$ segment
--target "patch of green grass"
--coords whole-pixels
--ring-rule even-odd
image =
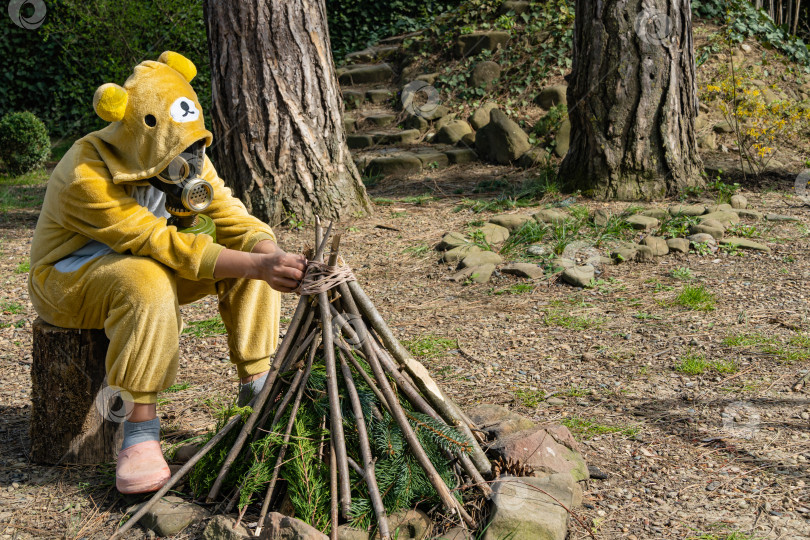
[[[548,233],[548,227],[533,220],[525,223],[517,230],[511,234],[500,249],[500,253],[504,255],[508,255],[531,244],[542,242],[545,237]]]
[[[683,281],[689,281],[693,279],[693,274],[690,268],[682,267],[678,267],[671,272],[671,276],[676,279]]]
[[[660,316],[651,314],[644,312],[637,312],[633,317],[640,320],[660,320],[663,318]]]
[[[715,309],[716,299],[713,293],[706,289],[705,285],[694,286],[686,285],[679,295],[675,298],[675,304],[685,307],[691,310],[700,311],[711,311]]]
[[[698,255],[704,256],[712,253],[711,248],[708,243],[704,242],[698,243],[692,243],[692,252]]]
[[[427,335],[422,337],[411,340],[407,340],[403,342],[404,346],[416,357],[429,358],[438,357],[444,355],[447,351],[458,347],[457,340],[445,338],[433,335]]]
[[[397,202],[392,199],[384,198],[376,197],[378,198],[372,198],[372,202],[377,205],[380,206],[391,206],[395,204]]]
[[[404,249],[403,252],[405,254],[409,254],[415,257],[421,257],[425,255],[431,251],[431,247],[425,244],[421,244],[414,246],[410,246]]]
[[[528,408],[532,408],[536,407],[546,399],[545,391],[540,390],[517,390],[515,393],[515,399]]]
[[[679,363],[675,365],[674,370],[689,375],[701,375],[708,371],[712,371],[721,374],[730,374],[738,371],[738,365],[732,360],[725,360],[707,361],[703,354],[689,353],[682,357]]]
[[[753,536],[747,533],[739,531],[730,531],[726,532],[712,532],[702,533],[697,536],[690,536],[685,539],[687,540],[761,540],[762,537]]]
[[[219,314],[211,318],[200,321],[195,321],[189,322],[183,331],[183,334],[189,334],[199,338],[202,338],[225,334],[226,330],[223,322]]]
[[[810,337],[803,334],[793,335],[784,343],[775,338],[756,333],[744,334],[729,335],[723,340],[723,344],[730,347],[754,347],[766,354],[774,356],[776,360],[786,363],[791,363],[810,359]]]
[[[759,334],[736,334],[725,337],[722,342],[725,346],[734,347],[747,347],[761,345],[773,344],[778,343],[776,339]]]
[[[728,228],[726,232],[730,236],[750,238],[760,238],[763,233],[756,225],[749,225],[741,223],[737,223]]]
[[[675,216],[664,222],[659,228],[658,235],[665,238],[679,238],[687,236],[689,234],[690,228],[698,223],[697,218],[689,216]]]
[[[14,314],[12,315],[20,314],[24,312],[24,306],[16,302],[10,301],[4,301],[0,303],[0,312],[7,314]]]
[[[419,196],[411,196],[400,199],[401,203],[417,205],[418,206],[426,206],[437,199],[432,194],[424,194]]]
[[[581,316],[570,313],[570,310],[553,310],[546,313],[543,322],[549,326],[558,326],[568,328],[574,330],[584,330],[597,328],[601,328],[605,324],[605,319],[600,317]]]
[[[187,383],[176,383],[172,385],[163,392],[169,393],[172,393],[177,392],[188,389],[191,386],[190,383],[185,382]]]
[[[575,397],[583,397],[589,395],[589,390],[581,388],[573,384],[571,387],[561,392],[554,394],[558,396]]]
[[[15,273],[19,274],[28,273],[30,269],[30,261],[26,260],[18,264],[14,271]]]
[[[632,437],[638,434],[640,430],[638,427],[616,426],[601,424],[577,416],[562,418],[561,423],[567,427],[575,434],[586,439],[590,439],[597,435],[612,434],[618,434],[628,437]]]
[[[506,288],[497,290],[493,289],[490,292],[490,294],[497,295],[508,295],[529,293],[534,290],[534,286],[530,283],[517,283],[519,284],[514,284]]]

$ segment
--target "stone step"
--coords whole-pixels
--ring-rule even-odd
[[[364,63],[376,63],[396,53],[401,48],[397,45],[393,44],[391,45],[383,45],[371,47],[358,51],[347,54],[344,58],[345,63],[350,65]]]
[[[478,157],[473,150],[445,146],[443,147],[419,147],[407,149],[399,148],[387,148],[354,156],[354,161],[359,170],[370,176],[378,175],[411,174],[420,172],[425,169],[432,170],[441,169],[454,164],[459,164],[477,161]]]
[[[386,63],[381,63],[377,64],[355,64],[337,70],[340,86],[351,86],[375,84],[384,84],[392,82],[394,78],[394,73],[392,67]]]
[[[361,149],[375,146],[384,145],[413,144],[421,137],[421,133],[417,130],[412,129],[410,130],[400,130],[378,131],[363,133],[347,134],[347,143],[350,149]]]
[[[394,106],[398,91],[392,88],[377,88],[363,89],[349,88],[342,90],[343,98],[346,110],[353,110],[358,109],[367,104],[378,106]]]

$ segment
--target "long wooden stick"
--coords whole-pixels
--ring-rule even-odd
[[[331,496],[330,503],[330,515],[331,521],[330,536],[330,540],[337,540],[338,509],[339,492],[338,485],[338,478],[337,459],[335,453],[335,449],[331,439],[330,440],[330,492]]]
[[[368,297],[356,281],[351,281],[346,283],[353,299],[359,309],[368,320],[394,358],[403,366],[417,385],[420,391],[448,424],[461,430],[474,443],[471,458],[479,472],[485,476],[491,475],[492,470],[490,462],[478,444],[469,426],[454,404],[444,393],[431,377],[423,365],[414,359],[407,350],[402,346]]]
[[[387,540],[391,538],[386,513],[378,487],[370,445],[364,417],[360,401],[349,366],[341,354],[341,369],[355,418],[362,460],[365,471],[365,479],[369,492],[371,502],[377,518],[379,533],[382,540]]]
[[[171,477],[167,483],[150,498],[129,520],[110,536],[109,540],[113,540],[119,537],[137,523],[152,507],[158,501],[188,473],[200,459],[204,456],[231,431],[233,427],[237,425],[241,419],[239,415],[235,415],[187,462]]]

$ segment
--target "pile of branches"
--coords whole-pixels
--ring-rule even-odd
[[[297,517],[337,539],[337,525],[344,521],[363,528],[374,526],[382,539],[392,538],[387,518],[390,513],[422,503],[440,505],[454,520],[474,529],[477,523],[465,508],[463,492],[479,499],[492,493],[484,478],[493,472],[474,425],[431,378],[427,370],[401,345],[346,266],[338,266],[340,234],[333,237],[328,262],[323,262],[332,227],[324,233],[317,221],[314,253],[299,292],[301,297],[287,331],[275,355],[265,385],[247,408],[232,407],[224,414],[210,440],[115,534],[119,536],[135,523],[188,472],[195,493],[227,512],[238,506],[240,521],[251,503],[262,501],[255,535],[259,536],[268,511],[289,500]]]

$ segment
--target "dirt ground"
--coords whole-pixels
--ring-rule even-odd
[[[385,318],[403,340],[445,338],[454,343],[435,357],[423,359],[438,381],[465,407],[484,402],[507,405],[539,422],[566,422],[580,441],[585,461],[607,473],[607,479],[587,481],[579,517],[597,539],[772,538],[797,540],[810,537],[810,491],[807,462],[810,457],[810,381],[802,391],[791,390],[810,365],[806,282],[810,279],[810,215],[786,194],[789,184],[743,191],[754,209],[796,216],[800,221],[764,226],[762,240],[772,248],[772,253],[667,255],[654,262],[601,266],[596,288],[580,290],[556,281],[515,288],[526,280],[498,274],[490,284],[468,285],[445,280],[451,273],[431,249],[446,230],[458,230],[489,215],[456,210],[458,188],[468,191],[481,180],[501,174],[500,168],[477,165],[453,167],[437,175],[382,182],[371,195],[396,199],[431,192],[438,200],[377,206],[374,216],[343,223],[342,253]],[[0,538],[103,538],[113,532],[128,504],[113,488],[114,465],[45,467],[29,462],[31,323],[36,316],[27,298],[25,267],[36,217],[36,208],[5,212],[0,223],[0,276],[3,280],[0,355]],[[177,382],[188,388],[160,395],[165,447],[205,430],[213,423],[211,402],[230,399],[237,388],[224,336],[197,337],[188,333],[181,340],[181,367]],[[717,300],[713,311],[690,310],[673,302],[686,284],[702,284]],[[311,241],[312,230],[279,229],[279,240],[287,250],[298,251]],[[183,308],[186,321],[202,321],[217,314],[212,298]],[[685,360],[704,358],[704,373],[686,374]],[[573,519],[570,524],[572,540],[592,537]],[[578,201],[587,206],[622,210],[627,204]],[[673,278],[673,269],[690,268],[691,282]],[[289,318],[296,298],[285,296],[282,315]],[[188,529],[180,538],[196,538],[202,529]],[[131,538],[145,536],[137,527]]]

